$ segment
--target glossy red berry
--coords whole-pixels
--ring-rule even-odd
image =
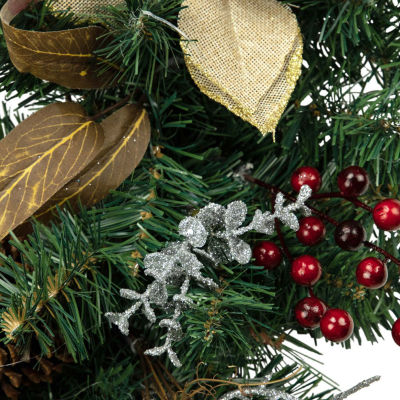
[[[396,199],[387,199],[378,203],[375,207],[373,211],[373,218],[375,223],[380,229],[389,231],[398,230],[400,227],[400,201]]]
[[[346,340],[352,335],[354,328],[354,323],[352,318],[350,314],[344,310],[340,309],[329,309],[321,319],[320,324],[320,328],[322,333],[324,337],[331,341],[336,342],[341,342]]]
[[[380,259],[373,257],[368,257],[360,262],[357,267],[356,272],[356,278],[358,283],[368,288],[373,289],[377,289],[382,287],[386,284],[388,276],[388,272],[387,267]]]
[[[392,328],[392,335],[393,339],[398,346],[400,346],[400,319],[398,319],[394,324]]]
[[[322,273],[322,269],[319,261],[315,258],[309,255],[303,255],[292,261],[291,275],[293,279],[297,284],[305,286],[311,286],[315,284],[320,278]]]
[[[309,246],[314,245],[318,243],[325,237],[326,229],[324,224],[321,219],[313,216],[308,217],[300,219],[300,227],[296,234],[299,241],[304,244]]]
[[[351,220],[340,223],[336,228],[335,233],[335,241],[342,249],[350,251],[354,251],[358,250],[366,239],[366,234],[365,230],[360,223],[356,221]]]
[[[282,260],[282,253],[278,246],[277,246],[272,242],[267,241],[263,241],[257,245],[253,250],[253,256],[255,259],[255,265],[259,266],[263,266],[265,269],[270,270],[275,268],[279,266]]]
[[[366,192],[368,188],[369,182],[369,177],[367,173],[363,168],[356,166],[350,166],[339,173],[338,178],[338,186],[340,191],[342,195],[350,197],[355,197],[360,196]]]
[[[298,193],[303,185],[307,185],[311,188],[313,192],[317,192],[320,189],[322,181],[319,171],[315,168],[310,166],[304,166],[299,168],[292,174],[291,181],[292,188]]]
[[[327,310],[327,306],[319,299],[315,297],[306,297],[299,301],[295,307],[295,316],[300,325],[307,328],[316,328],[319,324],[322,317]]]

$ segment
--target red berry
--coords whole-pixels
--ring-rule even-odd
[[[292,175],[291,180],[291,184],[293,188],[298,193],[303,185],[307,185],[311,188],[313,192],[317,192],[320,189],[322,181],[319,171],[313,167],[309,166],[304,166],[297,169]]]
[[[396,344],[400,346],[400,319],[398,319],[394,324],[392,328],[392,334],[393,340],[394,340]]]
[[[253,250],[253,256],[256,262],[255,265],[259,266],[263,266],[265,269],[270,270],[275,268],[280,265],[282,259],[282,255],[281,251],[278,246],[277,246],[272,242],[267,241],[263,241],[256,246]]]
[[[320,242],[325,236],[326,231],[325,226],[321,219],[311,216],[310,217],[306,217],[300,220],[300,227],[296,234],[299,241],[304,244],[309,246],[314,245]]]
[[[338,186],[340,191],[342,195],[350,197],[355,197],[360,196],[366,192],[368,188],[369,182],[369,177],[367,173],[363,168],[356,166],[350,166],[339,173],[338,178]]]
[[[354,251],[358,250],[366,239],[366,234],[365,230],[359,222],[350,220],[341,223],[336,227],[335,234],[335,241],[342,249],[350,251]]]
[[[373,218],[376,224],[380,229],[389,231],[398,230],[400,227],[400,201],[396,199],[387,199],[378,203],[375,207],[373,211]]]
[[[368,257],[360,262],[357,267],[356,272],[356,278],[358,283],[368,288],[373,289],[377,289],[382,287],[386,284],[388,276],[388,272],[387,267],[380,259],[373,257]]]
[[[297,284],[305,286],[311,286],[315,284],[320,278],[322,273],[322,269],[319,261],[315,258],[309,255],[303,255],[292,261],[291,275],[293,279]]]
[[[322,333],[324,337],[331,341],[335,342],[339,342],[347,340],[352,334],[354,329],[354,323],[352,318],[349,313],[344,310],[340,309],[329,309],[322,318],[320,322],[320,328]]]
[[[300,325],[307,328],[316,328],[319,324],[322,317],[327,310],[327,306],[319,299],[315,297],[306,297],[299,301],[295,307],[295,316]]]

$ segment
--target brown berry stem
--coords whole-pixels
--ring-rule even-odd
[[[288,247],[287,247],[285,239],[283,234],[281,230],[280,222],[278,218],[276,218],[275,221],[275,228],[281,245],[283,252],[289,261],[291,263],[293,259],[292,255]],[[274,205],[275,205],[276,193],[273,193],[272,196],[273,212],[275,212]]]
[[[400,260],[399,260],[383,249],[370,242],[366,241],[362,243],[364,244],[364,246],[368,247],[381,254],[388,260],[388,259],[395,263],[396,265],[400,266]]]
[[[253,183],[259,186],[267,189],[275,195],[281,193],[290,201],[294,202],[297,200],[293,196],[285,192],[278,187],[262,181],[249,175],[244,175],[244,179],[249,182]],[[380,247],[368,241],[364,241],[363,245],[383,255],[385,258],[390,260],[398,266],[400,267],[400,260],[395,257]],[[311,206],[307,205],[308,208],[315,214],[321,218],[335,226],[339,226],[339,222],[322,212]],[[310,199],[315,199],[314,194]],[[323,198],[322,196],[317,198]]]
[[[283,252],[291,264],[293,257],[289,249],[286,244],[283,233],[282,233],[280,225],[280,221],[277,219],[275,219],[275,227]]]
[[[296,198],[286,192],[282,190],[278,187],[274,185],[269,184],[262,181],[249,175],[244,175],[244,179],[257,185],[265,188],[269,190],[274,194],[282,193],[287,199],[295,203],[296,199]],[[318,210],[311,206],[307,205],[308,208],[316,215],[330,223],[334,225],[334,226],[338,226],[339,224],[338,222],[327,215]]]
[[[328,193],[321,193],[313,194],[310,199],[323,199],[328,198],[326,199],[335,198],[341,198],[346,200],[352,203],[358,207],[363,209],[371,213],[373,212],[373,208],[367,205],[356,198],[342,195],[340,192],[332,192]]]

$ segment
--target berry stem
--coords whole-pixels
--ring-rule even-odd
[[[283,193],[284,197],[293,202],[295,202],[296,198],[286,192],[282,190],[278,187],[262,181],[249,175],[244,175],[244,179],[257,185],[265,188],[269,190],[275,195],[279,193]],[[338,222],[327,215],[318,210],[311,206],[307,205],[308,208],[316,215],[330,223],[335,226],[337,226],[340,224]]]
[[[272,192],[274,196],[279,193],[283,193],[284,197],[293,202],[295,202],[296,198],[282,190],[278,187],[262,181],[249,175],[243,175],[244,179],[249,182],[253,183],[259,186],[267,189]],[[400,267],[400,260],[396,258],[392,255],[380,247],[368,241],[364,241],[363,245],[383,255],[386,259],[390,259],[393,263]],[[339,222],[320,211],[311,206],[307,205],[308,208],[315,214],[321,218],[335,226],[339,226]],[[310,198],[315,199],[315,194]],[[317,198],[323,198],[322,196]],[[279,237],[279,231],[278,234]]]
[[[346,200],[352,203],[358,207],[363,209],[371,213],[373,212],[373,208],[367,205],[356,198],[354,197],[350,197],[342,195],[340,192],[332,192],[328,193],[322,193],[312,194],[311,199],[337,198],[341,198]]]
[[[282,248],[283,252],[289,261],[290,263],[294,260],[293,259],[292,255],[286,244],[284,236],[281,230],[280,222],[278,218],[276,218],[275,221],[275,228]],[[273,212],[275,212],[275,207],[276,193],[273,192],[272,195]]]
[[[286,244],[284,237],[282,233],[280,225],[280,221],[277,219],[275,219],[275,227],[283,252],[291,264],[292,260],[293,262],[293,257],[289,249]]]
[[[383,255],[386,259],[385,261],[389,259],[390,260],[394,263],[400,267],[400,260],[399,260],[383,249],[370,242],[366,241],[362,243],[365,245],[363,246],[365,246],[372,249],[377,252]]]

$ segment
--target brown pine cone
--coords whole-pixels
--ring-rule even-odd
[[[73,362],[72,357],[66,353],[57,352],[51,353],[49,358],[39,357],[31,357],[26,354],[20,354],[15,347],[11,344],[4,345],[0,343],[0,398],[3,398],[2,393],[10,400],[18,400],[21,393],[24,387],[31,386],[43,382],[52,383],[54,374],[58,374],[62,372],[62,367],[67,363]]]

